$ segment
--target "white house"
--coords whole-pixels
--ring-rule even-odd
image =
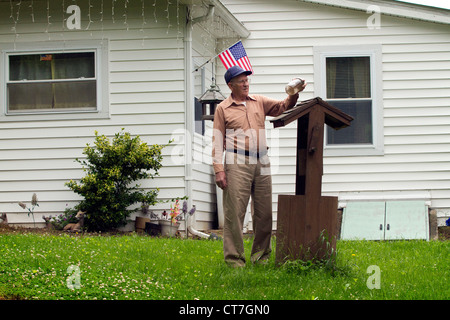
[[[32,220],[18,204],[20,200],[29,204],[33,193],[37,193],[40,206],[35,210],[36,222],[43,223],[42,215],[58,215],[67,207],[72,207],[81,199],[63,184],[69,180],[81,178],[84,174],[75,158],[83,158],[82,152],[87,143],[94,143],[94,130],[111,137],[122,128],[149,143],[165,144],[171,139],[175,139],[174,143],[163,150],[164,160],[159,178],[141,183],[144,188],[160,188],[159,196],[161,200],[188,196],[190,203],[196,205],[196,228],[209,229],[216,215],[215,192],[210,165],[200,161],[189,161],[198,147],[203,148],[202,131],[195,133],[195,96],[199,97],[211,76],[211,64],[194,73],[196,65],[204,62],[202,57],[214,55],[216,41],[222,37],[229,37],[226,43],[248,36],[248,32],[220,2],[214,2],[214,11],[200,1],[123,0],[103,1],[34,0],[30,1],[0,1],[0,198],[0,212],[6,212],[10,224],[33,224]],[[166,203],[151,209],[158,213],[170,206]],[[52,64],[56,59],[65,60],[61,67]]]
[[[225,5],[250,32],[244,44],[255,71],[252,77],[251,92],[282,98],[284,85],[291,77],[301,76],[310,84],[300,98],[305,99],[319,96],[355,117],[351,127],[340,132],[326,132],[323,186],[323,194],[338,196],[342,207],[351,201],[366,202],[366,211],[375,202],[384,204],[402,200],[420,201],[429,208],[436,210],[440,225],[450,213],[450,15],[448,10],[421,6],[392,1],[337,1],[333,0],[281,1],[260,1],[222,0]],[[295,151],[295,123],[289,129],[284,128],[277,133],[275,148],[271,147],[272,162],[278,165],[274,170],[274,213],[276,209],[277,193],[294,193]],[[407,218],[399,222],[405,225],[411,222]]]
[[[144,183],[145,188],[159,187],[161,200],[186,195],[197,208],[197,228],[201,230],[211,228],[217,216],[215,189],[209,154],[211,121],[196,121],[196,100],[209,86],[214,74],[224,95],[230,93],[223,81],[224,69],[219,60],[201,65],[241,38],[256,73],[252,76],[251,92],[282,99],[285,95],[284,86],[292,77],[300,76],[308,82],[308,87],[301,95],[302,100],[318,96],[353,116],[355,120],[347,130],[326,133],[323,185],[323,194],[338,196],[342,207],[354,202],[369,204],[402,200],[419,201],[437,212],[440,225],[450,214],[450,18],[448,10],[409,4],[391,0],[306,0],[302,1],[236,0],[191,0],[165,1],[159,0],[75,1],[64,0],[0,1],[0,93],[0,212],[7,212],[9,223],[31,223],[30,219],[16,202],[29,200],[35,191],[40,201],[39,214],[57,214],[80,199],[64,185],[65,181],[82,177],[83,172],[74,159],[81,157],[84,144],[93,142],[94,130],[111,136],[123,128],[150,143],[165,143],[173,137],[176,143],[164,150],[164,165],[158,178]],[[271,129],[267,122],[273,178],[273,212],[277,212],[277,194],[294,193],[296,123],[281,129]],[[45,80],[22,76],[19,66],[34,55],[43,56],[65,54],[78,59],[77,75],[59,80],[74,84],[70,92],[62,87],[59,106],[45,90]]]

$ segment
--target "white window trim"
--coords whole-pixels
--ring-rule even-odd
[[[107,40],[87,40],[85,41],[58,41],[6,44],[1,44],[0,47],[1,58],[0,63],[0,92],[2,97],[0,100],[0,122],[13,121],[65,120],[88,119],[110,119],[109,106],[108,63],[108,44]],[[77,110],[73,109],[65,110],[41,110],[35,110],[28,112],[14,112],[8,113],[7,98],[7,90],[6,86],[8,77],[8,58],[9,54],[46,53],[74,52],[87,51],[95,51],[96,67],[97,95],[97,106],[96,110]]]
[[[371,64],[371,84],[372,106],[373,136],[373,144],[352,144],[326,145],[326,133],[324,136],[324,156],[353,156],[384,155],[384,136],[382,86],[382,50],[381,45],[359,45],[357,46],[328,46],[314,47],[314,84],[315,96],[321,97],[326,101],[326,57],[346,57],[369,56]]]

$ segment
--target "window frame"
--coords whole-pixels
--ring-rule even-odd
[[[2,99],[0,99],[0,122],[5,121],[25,121],[48,120],[65,120],[110,118],[109,109],[108,68],[108,44],[106,40],[90,40],[86,41],[70,41],[46,42],[24,43],[17,43],[13,45],[0,45],[1,56],[0,69],[0,91],[2,95]],[[96,91],[96,109],[73,108],[52,110],[46,109],[38,110],[40,109],[21,111],[10,111],[8,106],[7,86],[9,82],[9,56],[14,55],[42,54],[73,53],[76,52],[94,52],[95,59]]]
[[[327,130],[330,128],[325,127],[324,142],[324,156],[353,156],[384,155],[384,135],[382,93],[382,54],[381,45],[359,45],[357,46],[332,46],[314,47],[314,84],[315,95],[321,97],[325,100],[340,100],[344,101],[347,99],[326,99],[327,95],[326,82],[326,58],[341,57],[370,57],[371,94],[372,106],[372,144],[327,144]],[[355,100],[365,100],[363,99],[355,98]]]

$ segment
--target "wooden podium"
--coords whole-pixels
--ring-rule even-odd
[[[338,201],[337,197],[326,197],[321,195],[321,190],[323,170],[323,152],[324,128],[325,124],[336,130],[349,126],[353,118],[317,97],[300,103],[295,107],[285,112],[279,116],[271,120],[275,128],[284,126],[297,119],[297,150],[296,183],[295,195],[279,195],[278,200],[277,232],[276,243],[276,260],[278,264],[282,263],[287,260],[294,260],[298,259],[305,260],[326,258],[336,246],[337,232],[337,217]]]

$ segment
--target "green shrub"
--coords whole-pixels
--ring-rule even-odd
[[[123,130],[117,133],[112,141],[103,135],[99,135],[96,130],[94,147],[87,144],[83,152],[86,156],[86,160],[75,159],[82,165],[86,175],[79,183],[72,180],[65,185],[84,198],[76,208],[87,212],[85,218],[85,226],[90,231],[106,231],[115,229],[126,224],[126,220],[132,212],[139,209],[130,209],[131,205],[141,202],[150,205],[157,204],[158,189],[147,191],[141,190],[135,181],[143,179],[153,178],[161,167],[162,157],[161,152],[165,145],[149,145],[141,141],[140,137],[131,138],[130,134]]]

